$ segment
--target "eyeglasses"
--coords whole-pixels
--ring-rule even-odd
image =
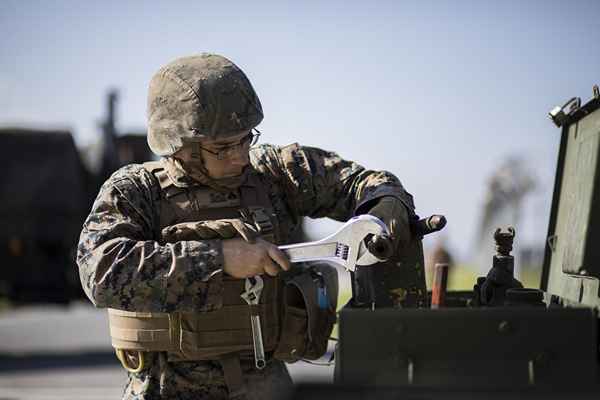
[[[197,143],[197,147],[215,156],[218,160],[222,160],[227,159],[233,157],[237,153],[242,150],[246,150],[257,143],[261,134],[261,133],[258,129],[254,128],[255,133],[250,133],[246,136],[241,139],[237,144],[230,145],[222,148],[217,151],[211,150],[201,146]]]

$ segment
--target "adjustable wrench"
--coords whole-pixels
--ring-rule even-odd
[[[279,249],[286,253],[292,263],[299,262],[323,260],[337,263],[349,271],[354,271],[356,266],[367,266],[384,260],[376,257],[369,251],[365,239],[370,235],[379,236],[388,235],[388,230],[385,224],[378,218],[368,214],[364,214],[350,219],[335,233],[321,240],[310,242],[279,246]]]
[[[250,278],[246,278],[245,283],[245,291],[240,295],[242,299],[246,301],[250,308],[250,317],[253,340],[253,344],[255,359],[255,365],[257,369],[265,369],[266,363],[262,332],[258,307],[261,294],[264,284],[262,277],[258,275]]]

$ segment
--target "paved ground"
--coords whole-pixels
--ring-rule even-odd
[[[0,315],[0,400],[30,400],[119,399],[125,380],[125,373],[114,356],[110,344],[105,310],[98,310],[84,303],[77,303],[68,307],[50,306],[37,306],[3,311]],[[294,381],[298,383],[310,381],[328,382],[332,380],[333,367],[315,366],[299,362],[288,366]]]

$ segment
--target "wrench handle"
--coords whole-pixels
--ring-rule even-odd
[[[279,247],[288,257],[291,263],[301,262],[322,260],[336,257],[337,242],[328,243],[310,242],[308,243],[304,243],[280,246]]]
[[[255,358],[255,365],[257,369],[261,369],[265,368],[266,364],[263,341],[262,336],[262,331],[259,316],[257,315],[251,315],[251,323],[252,331],[253,343]]]

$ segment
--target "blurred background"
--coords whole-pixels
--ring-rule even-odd
[[[119,166],[152,158],[145,140],[145,103],[148,81],[160,66],[180,56],[212,51],[230,58],[245,71],[259,95],[265,112],[261,140],[282,145],[294,142],[332,150],[371,169],[386,169],[396,174],[415,199],[419,215],[444,214],[449,221],[445,230],[424,239],[428,269],[442,256],[453,261],[448,285],[455,289],[471,289],[476,277],[487,273],[494,252],[492,234],[497,227],[515,226],[516,275],[528,286],[538,288],[560,135],[547,116],[548,110],[574,96],[590,98],[592,85],[600,82],[600,2],[594,0],[564,1],[327,1],[258,1],[252,2],[158,1],[4,1],[0,2],[0,161],[4,174],[0,184],[2,224],[0,254],[0,388],[16,398],[35,398],[106,395],[108,388],[118,397],[125,374],[113,364],[103,310],[93,310],[83,298],[73,257],[79,232],[101,183]],[[337,222],[306,220],[306,234],[313,240],[335,231]],[[90,390],[76,393],[65,372],[78,373],[76,386]],[[105,366],[105,376],[98,372],[98,365]],[[47,368],[60,366],[53,376]]]

